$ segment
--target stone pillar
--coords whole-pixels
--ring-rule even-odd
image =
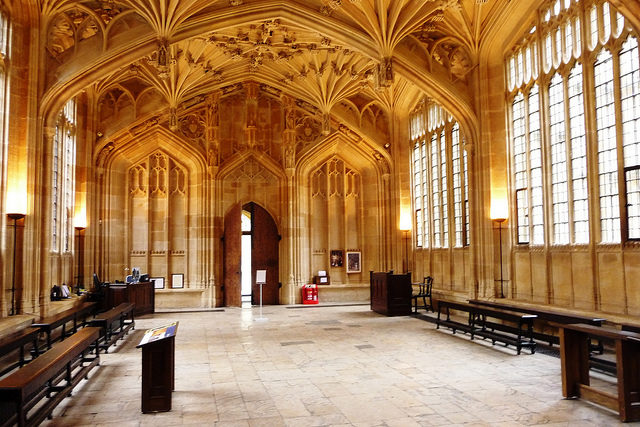
[[[48,312],[50,301],[50,289],[51,285],[50,281],[52,272],[50,258],[46,257],[47,261],[43,267],[42,277],[50,278],[47,280],[40,280],[38,289],[34,286],[29,290],[33,292],[32,299],[37,299],[41,314]],[[50,159],[51,155],[50,151],[53,146],[53,139],[56,131],[55,126],[48,126],[43,128],[43,145],[45,148],[44,152],[50,154],[44,158]],[[50,220],[41,228],[42,237],[40,241],[43,249],[50,253],[51,247],[51,237]],[[42,181],[41,185],[49,187],[50,178],[50,165],[44,169],[49,172],[42,175]],[[49,206],[46,198],[50,196],[51,189],[42,192],[44,199],[39,202],[44,206]],[[44,218],[50,218],[50,211],[49,214],[43,213]]]
[[[201,259],[204,266],[203,271],[204,285],[207,290],[205,304],[208,308],[217,305],[217,294],[218,288],[215,267],[217,259],[221,259],[221,249],[215,226],[215,206],[213,202],[215,198],[215,179],[220,165],[219,134],[219,113],[220,91],[215,91],[206,98],[206,115],[205,130],[206,136],[207,170],[204,179],[204,199],[211,202],[205,204],[203,222],[203,237],[205,241],[205,252]]]
[[[283,95],[281,99],[284,111],[284,126],[282,138],[283,146],[282,162],[284,167],[287,181],[287,194],[286,205],[287,228],[284,232],[286,247],[281,261],[281,265],[287,277],[283,286],[282,297],[282,303],[287,304],[292,304],[296,303],[296,295],[298,295],[298,289],[296,277],[298,273],[296,251],[297,234],[295,230],[295,190],[294,186],[295,180],[296,146],[295,117],[295,99]]]

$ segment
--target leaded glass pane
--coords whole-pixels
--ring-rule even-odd
[[[627,204],[628,230],[628,239],[640,239],[640,167],[625,171],[625,173]]]
[[[442,247],[449,248],[449,243],[448,239],[449,235],[448,212],[448,187],[447,164],[446,141],[444,130],[440,135],[440,160],[441,162],[440,167],[441,181],[442,215]]]
[[[454,245],[460,248],[463,244],[463,201],[462,186],[461,153],[459,133],[459,126],[456,122],[451,130],[452,148],[453,189],[454,201],[454,220],[455,238]]]
[[[528,192],[526,189],[521,189],[516,191],[516,200],[517,222],[518,243],[520,244],[529,243],[529,215]]]
[[[620,76],[623,141],[624,163],[625,167],[640,165],[640,69],[638,57],[638,48],[636,39],[631,35],[624,44],[622,49],[619,55],[620,59]]]
[[[571,137],[571,165],[573,201],[573,237],[574,243],[580,244],[589,243],[588,188],[587,177],[587,152],[585,132],[583,91],[582,80],[582,65],[578,63],[574,67],[568,79],[569,118]]]
[[[432,208],[433,240],[433,247],[437,248],[441,247],[441,232],[440,193],[437,191],[432,191]],[[440,188],[439,167],[440,164],[438,156],[439,153],[436,133],[432,135],[430,147],[431,147],[431,167],[432,175],[431,180],[434,190],[439,189]]]
[[[601,242],[606,243],[616,243],[620,241],[619,207],[618,193],[617,162],[614,95],[613,74],[613,65],[612,56],[606,49],[600,53],[594,68],[596,109],[596,122],[598,145],[598,158],[601,236]]]
[[[565,129],[565,116],[563,80],[557,73],[552,80],[549,89],[549,109],[550,131],[552,191],[554,244],[569,244],[568,192],[567,183],[567,167]]]
[[[602,6],[603,20],[603,40],[605,41],[609,40],[609,39],[611,35],[611,19],[609,5],[607,2],[604,2]]]
[[[542,154],[541,139],[539,101],[539,93],[538,86],[534,84],[529,95],[529,137],[531,196],[531,208],[532,238],[531,243],[536,244],[544,244],[544,219],[542,183]]]
[[[564,26],[565,34],[564,58],[566,62],[572,57],[573,41],[572,25],[571,21],[567,21]]]
[[[590,23],[591,45],[591,49],[595,48],[597,44],[598,40],[598,17],[597,10],[594,5],[590,10]]]

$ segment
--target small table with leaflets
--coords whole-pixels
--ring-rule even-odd
[[[156,328],[147,330],[137,347],[142,349],[142,384],[141,409],[143,413],[156,412],[165,412],[171,410],[171,398],[172,392],[175,388],[175,337],[178,327],[178,321]]]

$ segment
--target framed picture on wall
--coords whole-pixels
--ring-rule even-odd
[[[172,288],[176,289],[177,288],[183,288],[184,286],[183,277],[185,276],[182,274],[172,274],[171,279],[172,277]]]
[[[154,289],[164,289],[164,277],[151,277],[149,280],[154,283]]]
[[[342,267],[343,265],[343,251],[341,250],[331,250],[330,255],[330,263],[331,267]]]
[[[346,254],[346,263],[347,261],[346,272],[349,273],[361,273],[361,252],[351,252],[347,251]]]

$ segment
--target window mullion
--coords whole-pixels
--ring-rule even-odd
[[[613,65],[614,104],[615,108],[616,141],[617,159],[618,188],[619,202],[620,242],[628,236],[627,213],[627,201],[625,181],[625,175],[623,143],[623,131],[622,126],[623,122],[622,113],[622,101],[620,75],[620,57],[621,45],[617,44],[615,49],[611,50]]]
[[[541,136],[542,175],[543,201],[544,234],[544,245],[547,246],[554,241],[553,201],[551,188],[552,188],[551,170],[552,160],[550,150],[550,132],[549,87],[550,79],[545,79],[544,84],[540,83],[539,94],[541,130]],[[553,77],[552,73],[549,77]]]

